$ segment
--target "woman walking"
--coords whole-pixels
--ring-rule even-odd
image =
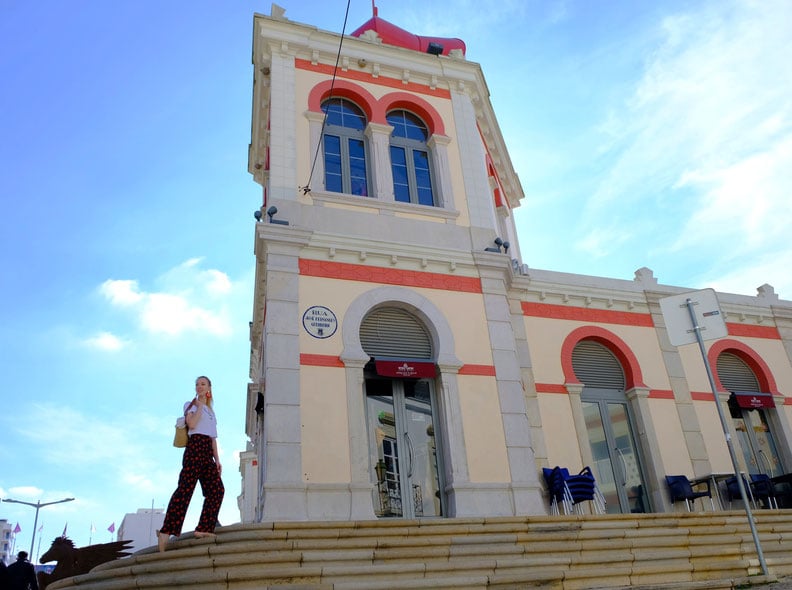
[[[195,537],[213,537],[216,524],[224,493],[224,487],[221,479],[222,467],[219,458],[217,444],[217,428],[212,399],[211,382],[208,377],[200,376],[195,381],[196,398],[184,405],[185,420],[188,430],[188,442],[184,452],[178,486],[170,500],[162,527],[158,532],[158,547],[160,552],[164,551],[170,535],[179,536],[195,488],[196,482],[200,481],[204,502],[199,521],[194,533]]]

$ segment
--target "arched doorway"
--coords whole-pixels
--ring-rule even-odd
[[[748,472],[752,474],[764,473],[772,477],[785,473],[784,467],[767,413],[775,404],[772,394],[762,391],[757,376],[744,360],[737,355],[729,352],[722,352],[717,359],[717,372],[722,386],[731,393],[728,404],[732,421]]]
[[[439,517],[444,515],[444,489],[438,438],[440,429],[436,427],[437,403],[435,392],[435,369],[433,344],[429,331],[419,319],[405,309],[385,306],[375,309],[366,315],[360,326],[360,342],[363,349],[372,359],[364,368],[369,461],[372,476],[376,484],[373,491],[374,512],[378,517],[389,518]]]
[[[572,366],[576,377],[584,386],[581,395],[581,404],[590,446],[599,486],[606,499],[606,508],[609,513],[640,513],[650,511],[640,452],[636,443],[630,406],[625,391],[625,380],[624,369],[614,354],[605,346],[593,340],[582,340],[576,344],[572,352]]]

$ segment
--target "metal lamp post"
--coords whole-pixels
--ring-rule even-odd
[[[33,503],[6,498],[3,498],[2,502],[17,503],[27,505],[35,508],[36,510],[30,551],[29,555],[33,557],[34,553],[33,553],[36,531],[39,509],[43,507],[55,504],[73,501],[75,498],[66,498],[61,500],[50,502],[44,502],[38,501]]]

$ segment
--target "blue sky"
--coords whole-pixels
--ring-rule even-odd
[[[248,1],[137,2],[6,0],[0,20],[0,186],[0,265],[0,364],[4,384],[0,400],[0,496],[33,502],[75,497],[76,501],[42,509],[43,548],[68,525],[68,534],[79,546],[89,543],[91,521],[96,526],[93,542],[111,540],[106,527],[139,508],[164,507],[176,483],[181,453],[171,447],[172,425],[199,374],[213,378],[227,493],[220,518],[225,524],[238,520],[238,451],[245,449],[244,418],[253,280],[253,211],[260,205],[261,191],[245,170],[250,133],[252,13],[269,13],[271,4]],[[788,66],[792,5],[784,0],[695,2],[479,1],[378,0],[379,16],[418,34],[460,37],[468,44],[467,58],[482,64],[497,116],[527,196],[516,213],[523,259],[530,267],[626,279],[642,266],[651,268],[661,283],[747,294],[768,282],[783,299],[792,299],[790,231],[792,208],[792,70]],[[281,0],[288,18],[340,33],[346,1]],[[35,510],[4,502],[0,516],[22,526],[16,548],[29,548]],[[347,33],[371,17],[371,1],[352,1]],[[184,529],[195,526],[200,503],[197,494]]]

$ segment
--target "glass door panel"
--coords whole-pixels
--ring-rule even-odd
[[[429,385],[426,381],[411,382],[404,382],[405,404],[405,441],[407,445],[408,465],[405,466],[410,483],[410,493],[415,517],[440,516],[440,492],[434,431]]]
[[[609,451],[609,447],[598,402],[582,402],[584,416],[593,458],[593,467],[597,476],[597,484],[606,500],[606,509],[608,513],[620,513],[618,493],[615,476]]]
[[[374,502],[375,515],[382,517],[399,517],[403,515],[400,469],[400,456],[396,433],[392,390],[388,381],[381,380],[371,381],[367,382],[367,416],[369,439],[369,453],[376,479]]]
[[[366,379],[366,401],[369,438],[369,451],[375,480],[374,501],[375,514],[380,517],[429,517],[442,515],[441,491],[431,396],[431,386],[429,380],[405,381],[382,379]]]
[[[610,421],[614,436],[614,450],[618,460],[616,469],[618,485],[623,488],[627,506],[627,512],[634,513],[645,512],[644,495],[637,450],[632,436],[626,404],[616,403],[607,403]]]
[[[606,509],[608,513],[639,513],[646,512],[648,508],[638,451],[635,444],[626,403],[602,399],[581,402],[594,464],[592,466],[597,474],[597,483],[606,500]]]
[[[771,429],[768,423],[765,413],[762,409],[740,409],[738,414],[733,416],[733,422],[749,474],[765,473],[771,477],[783,474],[784,470]]]

